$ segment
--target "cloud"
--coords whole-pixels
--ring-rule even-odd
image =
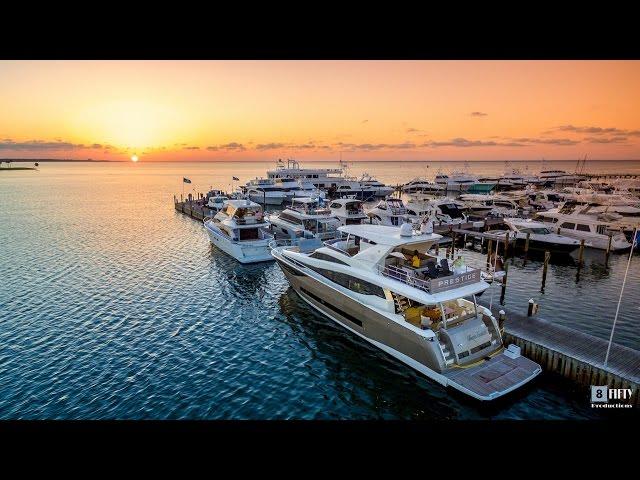
[[[524,143],[537,144],[543,144],[563,146],[570,146],[575,145],[580,143],[580,141],[563,138],[530,138],[527,137],[523,138],[516,138],[510,139],[516,142]]]
[[[612,137],[587,137],[583,139],[589,143],[600,144],[619,144],[628,142],[628,138],[625,136],[616,136]]]
[[[188,147],[183,147],[183,150],[200,150],[200,147],[196,146],[186,146]]]
[[[94,149],[113,148],[109,146],[104,147],[100,144],[87,145],[74,143],[60,140],[56,141],[32,140],[21,142],[14,141],[10,139],[6,139],[0,142],[0,150],[41,151],[66,151],[88,149]]]
[[[361,122],[363,124],[368,122],[370,120],[366,119]]]
[[[481,117],[488,116],[488,114],[484,112],[476,111],[472,112],[469,114],[474,117]]]
[[[268,143],[264,144],[259,144],[254,147],[258,150],[269,150],[287,148],[287,145],[283,143]]]
[[[640,136],[640,130],[636,130],[622,129],[614,127],[606,127],[606,128],[594,126],[585,126],[563,125],[558,127],[553,128],[552,131],[563,131],[577,133],[581,133],[593,135],[605,135],[609,134],[619,136]],[[602,143],[608,143],[607,141]]]
[[[407,128],[406,131],[406,133],[413,134],[421,133],[420,137],[421,136],[425,136],[427,134],[422,130],[414,128]]]
[[[385,150],[412,149],[417,147],[414,143],[408,142],[397,144],[383,144],[381,143],[377,144],[365,143],[361,144],[345,143],[340,142],[334,145],[342,149],[347,149],[350,151],[370,151]]]
[[[496,146],[519,147],[527,146],[519,142],[503,142],[475,140],[470,140],[463,138],[455,138],[449,141],[433,141],[424,143],[423,146],[432,148],[445,147],[449,146],[466,148],[471,147],[487,147]]]
[[[219,151],[223,150],[230,151],[245,151],[246,149],[243,144],[235,142],[231,142],[226,144],[220,145],[208,146],[206,149],[209,151]]]

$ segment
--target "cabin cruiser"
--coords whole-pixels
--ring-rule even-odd
[[[515,218],[503,218],[504,224],[510,233],[511,238],[516,238],[518,246],[525,246],[527,239],[527,235],[529,235],[529,249],[559,253],[569,253],[579,248],[581,242],[577,239],[551,232],[549,228],[546,224],[529,219]],[[501,235],[499,231],[491,230],[495,235]]]
[[[332,215],[338,219],[341,225],[360,224],[364,222],[368,218],[363,209],[362,201],[354,199],[336,199],[330,202],[329,206]]]
[[[268,219],[271,226],[271,231],[278,237],[286,237],[292,240],[303,238],[316,238],[323,239],[334,238],[337,233],[337,228],[339,225],[339,220],[333,216],[331,210],[322,205],[323,201],[317,198],[293,198],[290,204],[281,212],[269,215]]]
[[[212,244],[242,263],[252,263],[272,260],[269,244],[275,237],[266,231],[268,224],[264,219],[262,208],[259,204],[246,200],[228,200],[223,208],[212,218],[206,217],[203,222]]]
[[[574,185],[586,179],[586,176],[575,174],[569,174],[565,171],[561,170],[545,170],[540,172],[539,177],[540,184],[553,187],[561,187]]]
[[[308,181],[317,188],[326,190],[330,188],[335,188],[340,184],[343,179],[343,170],[339,168],[326,169],[322,168],[318,169],[310,169],[300,168],[299,162],[288,158],[286,166],[280,159],[276,168],[267,171],[267,178],[273,180],[284,178]]]
[[[336,186],[328,189],[329,195],[333,198],[354,198],[368,201],[374,199],[376,196],[376,190],[374,187],[365,185],[354,178],[345,178],[338,182]]]
[[[394,188],[387,186],[374,178],[370,175],[365,172],[359,180],[359,182],[363,187],[367,189],[372,189],[374,197],[380,197],[384,198],[394,192]]]
[[[467,191],[470,187],[478,182],[478,178],[471,175],[459,172],[455,172],[450,175],[442,173],[438,173],[435,178],[435,183],[442,186],[447,191]]]
[[[266,205],[282,205],[289,196],[281,187],[275,185],[275,182],[270,179],[256,178],[249,181],[242,189],[247,198],[254,202]]]
[[[398,226],[410,221],[406,207],[401,199],[391,197],[380,201],[376,205],[365,212],[372,224],[391,226]]]
[[[538,364],[520,355],[516,346],[510,346],[505,350],[499,326],[491,311],[477,303],[476,297],[489,288],[489,284],[482,280],[481,271],[460,263],[454,267],[445,258],[432,254],[429,249],[442,237],[436,234],[415,232],[410,224],[394,227],[362,224],[338,227],[344,237],[328,241],[311,251],[304,251],[296,246],[273,247],[272,253],[292,287],[305,302],[341,326],[443,386],[449,386],[479,400],[493,400],[526,384],[542,371]]]
[[[295,197],[316,197],[325,198],[326,195],[324,191],[318,189],[310,182],[299,179],[297,180],[290,178],[278,178],[273,181],[275,186],[279,188],[284,192],[285,192],[286,198],[285,202]]]
[[[611,214],[589,214],[584,211],[590,206],[581,205],[571,202],[565,202],[562,207],[543,212],[538,212],[536,216],[556,233],[580,240],[585,239],[585,245],[593,248],[607,250],[611,235],[611,250],[618,251],[629,249],[632,245],[627,240],[623,232],[612,227]]]
[[[401,187],[401,191],[408,194],[423,193],[441,194],[445,190],[444,186],[423,179],[417,178],[408,182]]]
[[[514,198],[499,194],[492,195],[464,194],[459,197],[470,214],[475,216],[484,217],[489,216],[493,217],[514,216],[521,214],[525,208],[522,204],[522,199]]]
[[[217,212],[221,210],[229,199],[229,197],[225,195],[222,191],[218,190],[211,190],[207,195],[207,201],[206,206],[210,209],[217,213]]]
[[[406,204],[407,215],[412,223],[419,223],[425,219],[442,224],[453,225],[467,222],[467,217],[463,211],[464,205],[460,202],[445,197],[445,198],[434,199],[423,201],[416,199],[409,200]]]

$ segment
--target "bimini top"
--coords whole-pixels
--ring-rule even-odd
[[[430,241],[433,242],[443,237],[438,234],[423,234],[413,231],[410,236],[401,235],[402,229],[394,226],[371,225],[363,224],[354,224],[352,225],[345,225],[338,228],[338,230],[344,233],[357,236],[382,245],[394,247],[406,244],[421,243]]]

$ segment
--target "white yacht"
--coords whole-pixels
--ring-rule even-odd
[[[222,191],[218,190],[211,190],[207,195],[208,199],[207,200],[206,206],[210,209],[217,213],[219,211],[224,207],[226,203],[229,199]]]
[[[505,350],[499,327],[490,310],[478,304],[475,298],[490,286],[482,280],[481,271],[462,265],[452,268],[446,259],[430,254],[429,249],[442,237],[436,234],[414,232],[410,224],[404,224],[401,228],[375,225],[347,225],[338,228],[346,237],[327,242],[316,250],[304,252],[296,246],[274,247],[272,253],[291,285],[304,301],[341,326],[431,379],[445,386],[449,386],[479,400],[493,400],[526,384],[541,372],[540,365],[520,355],[519,348],[511,345]],[[419,267],[412,258],[417,250]]]
[[[401,188],[403,193],[412,194],[418,193],[439,194],[444,193],[445,187],[441,185],[431,182],[424,179],[416,178],[404,184]]]
[[[337,233],[337,228],[340,224],[338,219],[334,217],[330,209],[320,205],[321,200],[314,198],[293,198],[290,203],[282,212],[271,214],[268,218],[273,233],[278,237],[284,237],[294,240],[302,238],[317,238],[321,239],[334,238]]]
[[[453,225],[467,222],[467,217],[463,211],[464,206],[463,203],[445,197],[436,199],[426,200],[411,199],[406,204],[407,213],[410,219],[413,223],[417,223],[425,219],[441,224]]]
[[[244,193],[251,201],[265,205],[282,205],[289,196],[287,194],[281,187],[276,186],[274,181],[270,179],[256,178],[247,182],[246,186],[242,187]]]
[[[510,238],[514,238],[514,235],[519,246],[524,246],[527,238],[527,234],[529,234],[529,249],[533,250],[548,251],[556,253],[569,253],[580,247],[580,241],[574,238],[552,232],[546,224],[529,219],[515,218],[504,218],[504,224],[510,233]],[[492,233],[500,235],[500,232],[493,230]],[[506,230],[504,234],[506,237]]]
[[[368,218],[364,211],[362,201],[354,199],[336,199],[330,202],[329,207],[333,216],[337,218],[341,225],[360,224],[364,222]]]
[[[571,186],[587,179],[585,176],[576,174],[570,174],[563,170],[544,170],[540,172],[539,177],[540,184],[548,186],[558,187]]]
[[[589,214],[584,211],[590,206],[581,205],[571,202],[565,202],[562,207],[543,212],[539,212],[535,215],[556,233],[580,240],[584,239],[587,247],[606,250],[609,244],[609,235],[611,235],[611,250],[618,251],[629,249],[632,245],[627,240],[623,232],[612,230],[611,216],[606,214]]]
[[[262,207],[258,204],[247,200],[229,200],[223,208],[212,218],[206,217],[203,223],[212,244],[242,263],[252,263],[272,260],[269,244],[275,237],[267,232],[268,224],[263,217]]]
[[[519,215],[530,208],[528,204],[528,199],[521,197],[512,197],[502,194],[487,195],[471,194],[462,194],[459,198],[471,215],[483,217],[487,216],[498,217],[506,217]]]
[[[370,220],[370,223],[379,225],[392,226],[398,226],[410,221],[406,207],[401,199],[391,197],[380,201],[373,207],[365,211]]]
[[[359,178],[359,183],[366,189],[372,189],[374,197],[379,197],[384,198],[394,193],[394,188],[386,185],[377,180],[367,173],[364,173],[360,179]]]
[[[442,173],[438,173],[435,178],[435,183],[444,187],[445,191],[458,191],[463,192],[469,190],[473,184],[478,183],[478,178],[472,175],[460,172],[454,172],[449,175]]]
[[[331,188],[336,188],[343,180],[343,171],[341,168],[319,169],[310,169],[300,168],[299,162],[288,158],[286,166],[280,159],[275,169],[267,170],[267,178],[274,180],[284,178],[300,180],[311,182],[317,188],[325,190]]]
[[[317,188],[310,182],[299,179],[287,178],[278,178],[274,180],[274,185],[283,191],[287,197],[286,201],[296,197],[305,197],[309,198],[314,197],[325,198],[325,192]]]

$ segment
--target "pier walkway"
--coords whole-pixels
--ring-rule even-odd
[[[612,343],[607,366],[603,365],[609,341],[533,316],[529,317],[508,311],[504,325],[505,345],[513,343],[521,347],[521,354],[540,364],[543,369],[559,374],[570,379],[583,386],[598,385],[607,385],[613,388],[630,388],[634,390],[633,403],[639,406],[640,366],[640,351]],[[500,307],[493,307],[494,314],[498,319]]]

